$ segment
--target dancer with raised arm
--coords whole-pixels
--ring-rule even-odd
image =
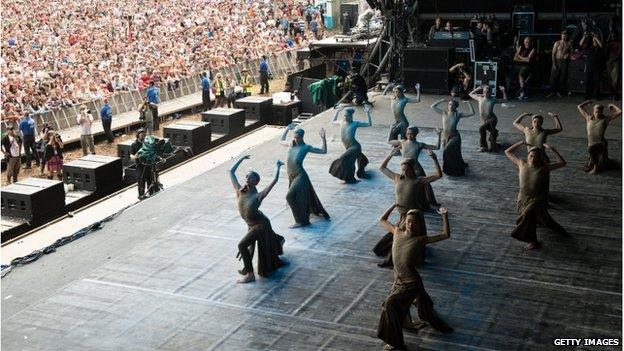
[[[557,114],[550,112],[547,114],[554,119],[555,127],[554,129],[543,129],[543,117],[540,115],[533,115],[531,119],[531,127],[525,126],[521,123],[525,117],[531,115],[528,113],[523,113],[512,123],[516,128],[524,133],[525,137],[525,142],[528,149],[536,147],[542,151],[544,151],[544,145],[547,141],[548,135],[556,134],[562,131],[562,126],[559,118]],[[548,157],[544,160],[548,161]]]
[[[238,279],[236,283],[249,283],[255,280],[252,261],[256,241],[258,246],[258,274],[263,277],[267,277],[276,270],[288,264],[279,258],[283,253],[284,238],[273,231],[270,221],[259,209],[260,205],[278,181],[280,168],[284,164],[278,160],[276,164],[276,173],[274,179],[259,193],[256,187],[261,179],[257,172],[250,171],[246,174],[244,187],[240,185],[236,175],[236,170],[243,161],[251,157],[246,154],[234,164],[229,172],[231,181],[236,194],[239,213],[248,226],[248,231],[238,244],[239,254],[243,261],[245,267],[238,272],[244,276]]]
[[[482,124],[479,129],[480,137],[480,147],[478,151],[483,152],[488,151],[497,152],[500,146],[497,142],[498,132],[496,128],[497,122],[497,117],[494,113],[494,106],[497,102],[496,98],[492,96],[492,92],[489,85],[485,85],[475,88],[469,95],[473,100],[477,101],[480,116]],[[503,99],[507,100],[506,90],[502,85],[499,88],[503,94]],[[487,132],[489,132],[489,141],[490,145],[488,147]],[[482,90],[482,94],[477,94],[478,90]]]
[[[542,243],[537,240],[537,223],[541,224],[563,235],[568,235],[567,231],[552,218],[547,211],[550,171],[566,166],[566,162],[557,150],[548,144],[544,144],[544,148],[552,151],[556,158],[556,162],[551,164],[545,161],[543,156],[544,152],[536,147],[530,147],[526,160],[518,158],[514,153],[519,147],[526,145],[526,141],[519,141],[505,151],[506,156],[518,167],[519,187],[517,202],[519,216],[516,221],[517,226],[512,232],[511,236],[516,239],[528,243],[525,248],[529,250],[540,248]]]
[[[407,140],[392,140],[388,142],[393,146],[400,148],[401,154],[405,160],[412,159],[416,176],[426,176],[426,175],[422,166],[418,160],[420,154],[423,149],[428,150],[439,150],[441,141],[441,130],[437,129],[438,139],[437,145],[431,145],[423,143],[417,141],[417,136],[420,130],[415,126],[410,126],[407,130]],[[426,184],[426,196],[427,200],[431,206],[439,206],[436,200],[432,189],[431,184]]]
[[[346,183],[350,184],[359,182],[359,180],[355,179],[356,171],[355,163],[357,162],[357,175],[359,179],[368,178],[365,172],[365,168],[369,161],[362,152],[360,143],[356,140],[355,136],[356,132],[359,127],[369,127],[372,125],[371,112],[371,105],[365,103],[364,109],[367,114],[368,122],[353,121],[353,115],[355,111],[353,108],[343,108],[337,111],[332,122],[334,124],[340,125],[341,140],[346,149],[345,153],[339,158],[332,162],[329,171],[333,176],[342,180]],[[337,121],[339,113],[343,109],[345,110],[343,121]]]
[[[443,170],[445,174],[452,176],[463,176],[467,165],[464,161],[461,152],[461,137],[457,129],[457,126],[461,118],[469,117],[475,115],[475,111],[469,101],[463,101],[468,105],[470,112],[466,114],[458,111],[459,103],[454,100],[448,101],[447,110],[442,110],[436,106],[447,100],[441,99],[430,106],[434,111],[442,116],[442,145],[444,146],[443,155]]]
[[[306,144],[303,139],[305,131],[299,128],[295,130],[296,127],[294,124],[290,124],[286,129],[281,137],[280,144],[289,147],[286,165],[289,179],[289,188],[286,198],[294,216],[295,222],[290,228],[304,227],[310,224],[309,218],[310,214],[321,216],[328,220],[330,217],[323,207],[315,192],[308,175],[303,166],[303,162],[308,153],[327,154],[327,145],[326,141],[325,130],[321,129],[319,133],[322,141],[322,148],[317,148]],[[292,142],[287,142],[286,138],[290,130],[294,130],[294,136]]]
[[[428,236],[419,210],[413,209],[406,213],[404,225],[396,226],[388,221],[388,217],[397,205],[395,203],[383,215],[379,221],[380,225],[394,236],[392,247],[392,254],[394,258],[394,282],[390,291],[383,304],[377,334],[386,344],[383,350],[405,350],[403,331],[404,327],[417,330],[424,327],[426,321],[435,329],[445,333],[452,332],[453,328],[437,317],[433,301],[426,291],[422,279],[415,267],[420,255],[426,245],[435,243],[450,238],[450,233],[447,210],[441,207],[438,211],[442,218],[442,232],[434,236]],[[420,321],[412,321],[410,314],[410,308],[412,304],[416,305]]]
[[[588,100],[578,105],[579,112],[586,121],[588,144],[588,161],[583,169],[590,174],[596,174],[602,171],[609,166],[608,149],[608,145],[605,136],[606,129],[611,122],[621,116],[622,110],[612,103],[608,105],[611,112],[610,116],[604,115],[604,106],[598,104],[594,105],[592,113],[588,113],[584,108],[592,102]]]
[[[397,226],[401,226],[405,219],[407,212],[412,209],[419,209],[422,217],[420,222],[423,226],[422,230],[426,231],[424,216],[421,211],[429,209],[429,202],[426,196],[426,186],[442,177],[442,171],[435,155],[432,150],[427,150],[428,154],[434,163],[436,168],[436,174],[429,176],[417,176],[415,171],[413,159],[409,159],[402,162],[401,167],[401,174],[395,173],[387,168],[388,163],[392,157],[398,155],[398,148],[394,148],[382,163],[380,167],[380,171],[394,182],[395,186],[395,199],[400,217]],[[384,262],[377,265],[380,267],[384,267],[392,265],[392,258],[391,253],[393,233],[388,233],[380,239],[373,249],[373,252],[378,256],[387,256]],[[424,251],[417,262],[424,263]]]
[[[393,115],[395,120],[391,127],[388,140],[397,140],[400,135],[402,140],[407,139],[407,130],[409,123],[405,115],[405,108],[408,103],[420,103],[420,85],[417,83],[416,88],[417,95],[415,99],[411,99],[405,96],[404,92],[405,90],[402,85],[398,85],[393,88],[393,95],[391,104]]]

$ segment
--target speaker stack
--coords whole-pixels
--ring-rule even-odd
[[[245,126],[245,110],[237,108],[230,109],[222,108],[216,108],[201,113],[202,121],[206,122],[210,122],[212,133],[225,134],[225,135],[234,136],[242,134]]]
[[[405,89],[412,89],[416,83],[420,83],[421,87],[421,92],[439,94],[444,94],[448,93],[450,88],[449,81],[449,69],[451,66],[453,58],[452,49],[448,48],[404,48],[403,80]]]
[[[117,190],[122,186],[123,179],[122,162],[122,158],[98,155],[88,155],[81,158],[63,165],[63,170],[64,182],[67,184],[73,184],[75,190],[83,190],[96,193],[100,195],[105,195]]]

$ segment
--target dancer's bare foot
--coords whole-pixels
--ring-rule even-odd
[[[300,228],[306,226],[300,223],[297,222],[288,227],[291,229]]]
[[[592,174],[593,175],[598,173],[598,169],[595,165],[588,174]]]
[[[242,277],[236,280],[237,283],[242,284],[253,282],[255,281],[255,276],[252,271],[251,273],[248,273]]]
[[[476,150],[479,152],[485,152],[488,150],[484,147],[481,147]]]
[[[541,242],[537,241],[539,242],[531,243],[527,244],[525,247],[525,248],[527,251],[541,248]]]

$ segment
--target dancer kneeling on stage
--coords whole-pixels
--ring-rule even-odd
[[[443,157],[443,172],[448,175],[453,176],[463,176],[467,165],[463,159],[461,151],[461,137],[457,128],[459,122],[461,118],[473,116],[475,112],[469,101],[465,101],[471,111],[468,113],[463,113],[458,110],[459,103],[453,100],[449,101],[447,109],[443,110],[436,106],[441,103],[446,99],[441,99],[430,106],[433,110],[442,116],[442,131]]]
[[[608,146],[605,136],[606,128],[611,122],[621,116],[622,110],[613,104],[608,105],[612,113],[609,117],[604,114],[604,106],[598,104],[594,106],[591,114],[584,109],[592,101],[586,101],[578,106],[579,113],[586,120],[588,144],[588,162],[583,169],[590,174],[597,174],[609,167]]]
[[[388,221],[388,217],[397,205],[392,205],[382,216],[379,223],[394,236],[392,251],[394,259],[394,283],[383,305],[377,333],[378,337],[386,343],[384,350],[405,350],[403,335],[403,328],[415,330],[421,329],[427,321],[434,329],[443,332],[452,332],[454,329],[438,318],[433,307],[434,303],[425,290],[422,279],[415,268],[417,257],[426,245],[450,238],[450,232],[447,212],[445,208],[441,208],[437,211],[442,217],[443,224],[442,233],[434,236],[428,236],[423,228],[421,211],[414,209],[407,212],[404,225],[397,227]],[[417,307],[420,320],[416,322],[412,321],[409,310],[413,303]]]
[[[380,167],[380,171],[389,178],[393,180],[395,187],[395,202],[399,212],[400,216],[397,226],[402,226],[405,220],[408,211],[414,209],[419,209],[421,231],[426,232],[425,222],[422,210],[429,209],[429,202],[426,195],[428,185],[432,182],[441,178],[442,174],[436,155],[431,150],[427,150],[436,168],[436,174],[428,176],[420,176],[416,174],[413,159],[404,160],[401,164],[401,174],[397,174],[388,169],[387,165],[391,158],[398,154],[398,148],[394,148],[382,163]],[[373,249],[373,252],[378,256],[382,256],[387,255],[386,260],[378,265],[380,267],[392,266],[392,256],[391,252],[393,237],[393,233],[389,232],[380,239]],[[417,260],[419,264],[424,263],[424,250],[420,255]]]
[[[353,115],[355,111],[353,108],[346,108],[343,121],[337,121],[340,110],[336,112],[335,116],[332,123],[341,125],[340,131],[341,135],[341,139],[346,150],[337,160],[333,161],[329,169],[329,173],[349,184],[360,182],[355,177],[356,173],[355,164],[357,161],[357,175],[359,179],[368,178],[365,172],[365,168],[369,161],[362,152],[360,143],[356,140],[355,136],[356,132],[359,127],[369,127],[372,125],[371,112],[371,105],[366,104],[363,109],[367,112],[368,122],[353,121]]]
[[[276,173],[274,178],[266,188],[260,192],[256,189],[261,177],[255,171],[249,171],[245,178],[245,185],[241,187],[235,173],[242,161],[250,158],[249,154],[237,161],[229,172],[232,184],[236,193],[239,212],[242,218],[248,224],[248,231],[238,244],[239,254],[243,261],[245,267],[238,272],[244,276],[238,279],[236,283],[249,283],[255,280],[252,261],[255,243],[258,242],[258,274],[263,277],[267,277],[276,270],[288,264],[279,258],[283,251],[284,238],[273,231],[269,220],[259,209],[263,199],[267,196],[279,179],[279,172],[283,163],[278,160],[276,164]]]
[[[554,154],[557,161],[549,165],[544,159],[544,152],[536,147],[530,148],[526,160],[518,158],[514,153],[519,147],[526,145],[526,141],[520,141],[506,150],[505,154],[519,168],[519,189],[517,202],[519,216],[516,221],[517,225],[510,236],[516,239],[527,243],[526,250],[541,248],[541,244],[537,239],[537,223],[541,224],[563,235],[568,235],[566,230],[553,219],[547,211],[548,203],[550,171],[566,166],[566,162],[555,148],[548,144],[544,144],[545,149],[550,149]]]
[[[295,223],[290,228],[304,227],[310,224],[309,218],[310,214],[314,214],[318,216],[322,216],[329,221],[329,216],[323,207],[315,192],[309,177],[303,166],[303,161],[308,153],[327,154],[327,148],[325,130],[321,129],[319,133],[323,143],[321,148],[316,148],[305,143],[303,139],[305,133],[303,129],[295,129],[293,140],[290,143],[285,140],[289,131],[296,128],[295,124],[290,124],[285,130],[280,140],[280,144],[289,147],[286,165],[289,179],[289,188],[286,198],[295,219]]]
[[[430,150],[439,150],[441,142],[441,130],[437,129],[438,138],[437,145],[431,145],[417,141],[417,136],[420,130],[415,126],[411,126],[407,128],[407,140],[392,140],[388,142],[393,146],[400,148],[404,161],[413,160],[414,171],[416,176],[421,177],[426,176],[424,169],[418,160],[420,154],[423,149]],[[427,184],[426,189],[426,194],[427,200],[431,206],[439,206],[435,198],[431,184]],[[429,208],[426,206],[421,209]]]

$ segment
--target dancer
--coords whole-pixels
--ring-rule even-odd
[[[289,189],[286,198],[295,218],[295,222],[290,228],[304,227],[310,224],[309,218],[310,214],[314,214],[318,216],[322,216],[328,221],[330,217],[323,207],[315,192],[307,173],[303,167],[303,162],[308,152],[320,154],[326,154],[327,150],[325,131],[322,127],[319,133],[322,141],[322,148],[317,148],[306,144],[303,139],[305,131],[299,128],[295,130],[293,140],[289,143],[285,140],[289,131],[295,129],[295,124],[290,124],[286,129],[281,137],[280,144],[284,146],[289,146],[287,162],[287,168],[289,180]]]
[[[436,174],[431,176],[417,176],[415,170],[413,158],[402,162],[400,175],[393,172],[387,168],[387,164],[393,156],[398,155],[399,149],[394,148],[380,166],[380,171],[394,182],[395,186],[395,202],[397,205],[400,216],[397,226],[401,226],[405,219],[407,212],[412,209],[426,210],[430,208],[426,195],[426,186],[442,177],[442,171],[435,155],[432,150],[427,150],[428,154],[434,162],[436,169]],[[378,256],[387,256],[385,261],[377,265],[380,267],[384,267],[392,265],[392,257],[391,253],[393,233],[388,233],[380,239],[373,249],[373,252]],[[426,231],[424,216],[420,211],[422,230]],[[424,263],[424,251],[418,259],[418,263]]]
[[[524,133],[525,137],[525,142],[528,149],[536,147],[542,151],[544,151],[544,145],[546,142],[547,136],[558,133],[562,131],[562,126],[559,118],[557,114],[550,112],[547,114],[554,119],[555,125],[555,129],[543,129],[543,117],[540,115],[533,115],[531,121],[531,127],[524,126],[522,123],[523,118],[531,114],[528,113],[524,113],[517,118],[513,123],[515,127]]]
[[[606,129],[611,122],[621,116],[622,112],[620,108],[613,104],[607,105],[612,113],[609,117],[603,114],[604,106],[598,104],[594,106],[591,114],[586,111],[585,107],[592,102],[588,100],[578,105],[578,109],[582,117],[585,118],[587,126],[588,150],[588,161],[583,169],[590,174],[597,174],[606,168],[609,164],[608,151],[608,145],[605,136]]]
[[[453,328],[437,317],[433,307],[434,303],[424,288],[423,281],[415,267],[419,255],[424,249],[426,245],[449,239],[450,233],[447,210],[441,207],[438,211],[442,218],[443,226],[441,234],[433,236],[428,236],[422,222],[422,216],[419,210],[413,209],[407,212],[404,225],[395,226],[387,220],[396,205],[395,203],[384,213],[379,222],[384,228],[393,234],[394,238],[392,249],[395,262],[394,269],[394,282],[390,291],[383,304],[377,334],[386,344],[383,350],[406,349],[403,337],[403,327],[414,330],[422,329],[427,321],[435,329],[445,333],[452,332]],[[412,321],[409,310],[413,303],[418,309],[418,315],[421,321]]]
[[[500,146],[497,142],[498,132],[496,128],[497,122],[497,116],[493,113],[494,106],[497,102],[496,98],[492,96],[490,85],[484,85],[476,88],[468,95],[474,100],[477,101],[478,105],[479,113],[482,123],[479,129],[480,135],[480,147],[477,151],[484,152],[486,151],[497,152]],[[503,94],[503,99],[507,100],[506,90],[502,85],[499,88]],[[486,137],[488,130],[490,134],[489,143],[490,143],[489,148]],[[482,90],[482,94],[477,94],[478,90]]]
[[[388,143],[395,147],[399,147],[404,160],[414,159],[413,165],[416,176],[421,177],[427,176],[426,175],[422,166],[417,159],[423,149],[430,150],[439,150],[441,141],[441,130],[437,129],[438,139],[437,146],[421,143],[416,140],[419,130],[417,126],[411,126],[407,128],[407,140],[392,140]],[[426,191],[426,197],[429,204],[433,206],[439,206],[435,198],[431,185],[427,184],[425,189]]]
[[[417,94],[416,99],[410,99],[404,95],[404,89],[402,85],[398,85],[393,88],[394,96],[393,95],[391,105],[395,121],[392,125],[391,128],[388,140],[397,140],[400,135],[402,140],[407,139],[407,130],[409,123],[404,113],[406,105],[413,102],[418,103],[420,102],[420,85],[416,84],[416,90]]]
[[[258,242],[258,275],[266,277],[276,270],[288,264],[279,258],[283,251],[284,238],[273,231],[270,221],[259,209],[262,202],[278,181],[280,168],[284,164],[278,160],[276,164],[276,173],[274,178],[261,193],[256,188],[261,178],[255,171],[249,171],[245,178],[245,185],[241,187],[236,176],[236,170],[243,161],[251,157],[247,154],[237,161],[229,171],[232,184],[236,193],[239,213],[248,226],[248,231],[238,244],[239,254],[244,263],[244,268],[238,272],[244,276],[237,280],[237,283],[249,283],[255,280],[252,261],[255,243]]]
[[[463,176],[467,165],[463,160],[461,152],[461,137],[457,129],[457,126],[461,118],[469,117],[475,115],[475,111],[469,101],[463,101],[468,105],[470,112],[465,114],[458,111],[459,102],[452,100],[448,101],[448,105],[447,110],[442,110],[436,106],[446,100],[441,99],[430,106],[434,111],[442,116],[443,138],[442,142],[444,147],[443,156],[443,170],[445,174],[452,176]]]
[[[550,172],[566,165],[565,161],[556,149],[548,144],[544,144],[544,148],[549,149],[554,153],[557,161],[551,164],[546,162],[543,157],[544,152],[536,147],[530,147],[526,160],[518,158],[514,153],[519,147],[526,145],[526,141],[519,141],[505,151],[506,156],[519,168],[519,189],[517,203],[519,216],[516,221],[517,225],[510,236],[516,239],[528,243],[525,249],[530,250],[540,248],[542,243],[537,240],[537,223],[541,224],[556,231],[562,235],[568,235],[566,230],[553,219],[547,211]]]
[[[361,146],[355,137],[358,127],[369,127],[372,125],[371,112],[371,105],[367,104],[363,106],[368,118],[368,122],[353,121],[353,115],[355,111],[353,108],[346,108],[343,121],[337,121],[339,113],[343,108],[337,111],[332,122],[334,124],[341,125],[340,133],[342,142],[346,149],[345,153],[331,164],[329,171],[333,176],[342,180],[346,183],[350,184],[360,182],[354,178],[356,173],[355,166],[356,161],[358,163],[357,174],[358,178],[368,178],[365,172],[365,168],[369,161],[361,150]]]

